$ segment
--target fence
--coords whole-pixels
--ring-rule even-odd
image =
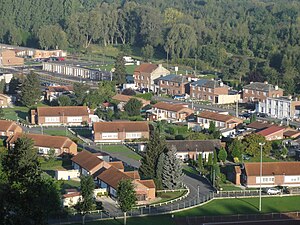
[[[186,196],[186,198],[167,204],[163,205],[148,205],[138,208],[132,210],[126,213],[130,217],[138,217],[142,216],[151,215],[168,214],[185,210],[200,206],[214,199],[229,198],[235,198],[256,197],[260,194],[258,190],[246,190],[244,191],[222,191],[217,193],[211,192],[206,195]],[[122,218],[124,214],[120,211],[116,212],[94,211],[86,216],[86,221],[92,221],[104,219]],[[59,216],[50,220],[49,219],[49,224],[66,224],[80,222],[82,219],[80,214],[73,215],[69,215]],[[200,221],[200,219],[206,218],[207,220],[212,219],[209,217],[189,217],[189,220],[195,220]],[[250,215],[235,215],[238,217],[243,218],[245,217],[250,218]],[[268,196],[266,192],[261,194],[265,196]],[[285,215],[283,212],[278,215]],[[275,214],[273,213],[269,215],[272,215],[275,217]],[[291,196],[289,194],[283,196]],[[273,197],[275,195],[270,195]],[[298,216],[298,211],[296,215]],[[222,220],[224,217],[222,215]],[[192,224],[191,222],[187,224]],[[199,224],[198,222],[194,224]],[[218,217],[214,217],[215,219]]]

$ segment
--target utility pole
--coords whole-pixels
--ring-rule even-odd
[[[259,200],[259,211],[261,211],[262,205],[262,198],[261,194],[262,190],[261,183],[262,185],[262,146],[266,144],[264,143],[259,142],[261,143],[259,143],[260,147],[260,185]]]

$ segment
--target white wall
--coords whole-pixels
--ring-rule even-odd
[[[80,174],[78,170],[68,170],[64,171],[56,170],[55,173],[55,179],[60,180],[67,180],[75,178],[77,178],[81,175]]]

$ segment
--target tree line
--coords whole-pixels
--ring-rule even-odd
[[[0,29],[0,41],[12,44],[40,47],[44,49],[60,48],[87,49],[91,44],[110,45],[122,45],[124,49],[131,46],[142,48],[145,56],[150,58],[154,54],[163,56],[177,63],[189,65],[201,70],[212,69],[222,72],[223,78],[229,82],[236,80],[238,84],[233,82],[232,86],[251,81],[262,81],[267,80],[272,83],[281,85],[289,95],[299,91],[300,53],[299,49],[300,39],[300,19],[299,15],[300,3],[294,0],[256,1],[215,0],[205,1],[158,0],[150,1],[139,0],[133,1],[126,1],[112,0],[108,1],[96,0],[89,1],[81,0],[54,0],[50,2],[45,0],[24,0],[22,4],[15,0],[10,1],[6,0],[0,2],[0,21],[3,25]]]

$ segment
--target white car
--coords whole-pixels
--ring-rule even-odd
[[[280,190],[276,188],[270,188],[268,189],[267,190],[267,194],[270,195],[276,195],[281,193],[281,190]]]

